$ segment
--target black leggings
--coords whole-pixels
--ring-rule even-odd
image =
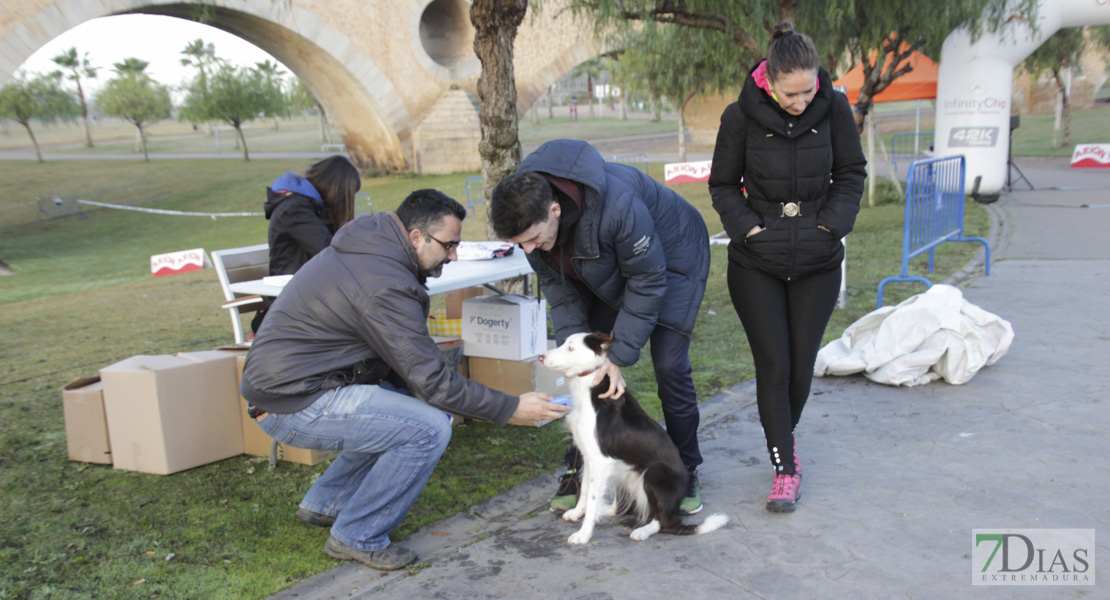
[[[743,267],[730,262],[728,269],[728,284],[732,302],[745,330],[752,351],[756,372],[758,409],[772,463],[778,473],[795,474],[793,456],[794,439],[793,432],[799,421],[811,387],[816,356],[839,293],[840,271],[834,270],[816,274],[795,281],[784,281],[758,270]]]

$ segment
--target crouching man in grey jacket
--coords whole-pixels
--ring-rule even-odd
[[[540,420],[561,418],[569,408],[549,402],[550,396],[535,391],[514,397],[469,380],[450,368],[426,328],[430,302],[424,282],[441,274],[443,265],[455,258],[466,210],[460,203],[433,189],[414,191],[394,212],[381,212],[354,220],[338,230],[330,246],[309,261],[275,300],[247,355],[240,389],[260,427],[279,442],[293,447],[339,451],[339,455],[303,498],[296,515],[310,524],[332,527],[324,552],[336,558],[355,560],[376,569],[395,570],[418,560],[414,552],[390,543],[389,533],[403,520],[425,485],[452,436],[449,413],[504,424],[512,417]]]

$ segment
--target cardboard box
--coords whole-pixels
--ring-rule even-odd
[[[240,414],[244,447],[244,454],[270,457],[273,446],[273,439],[263,431],[255,421],[248,416],[247,409],[247,401],[237,392],[239,399]],[[331,451],[297,448],[281,444],[277,444],[277,459],[301,464],[314,465],[335,458],[339,453]],[[243,367],[245,362],[245,352],[236,358],[237,372],[236,387],[238,391],[238,383],[241,379]]]
[[[563,372],[549,369],[540,364],[537,357],[522,361],[476,357],[470,357],[470,379],[509,394],[518,395],[532,391],[539,391],[554,396],[565,395],[568,391],[569,387]],[[548,424],[549,420],[533,421],[512,418],[508,424],[539,427]],[[554,347],[553,340],[549,346]]]
[[[447,319],[462,319],[462,302],[470,298],[483,296],[485,288],[481,287],[470,287],[445,293],[445,315]]]
[[[242,424],[236,404],[238,398],[234,352],[215,350],[174,355],[138,355],[100,369],[104,392],[104,403],[114,468],[157,474],[169,474],[238,455],[243,452]]]
[[[525,360],[538,355],[546,349],[546,300],[506,293],[506,295],[466,299],[463,303],[462,336],[464,343],[464,352],[466,356],[514,360]]]
[[[70,459],[76,461],[106,464],[112,464],[112,460],[108,430],[103,401],[103,385],[100,377],[77,378],[62,389],[63,410],[68,453]]]

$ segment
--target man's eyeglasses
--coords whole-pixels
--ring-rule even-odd
[[[429,238],[432,239],[442,246],[445,251],[449,253],[457,248],[462,241],[456,241],[444,242],[440,240],[426,232],[424,232],[424,235]]]

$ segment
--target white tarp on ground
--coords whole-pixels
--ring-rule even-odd
[[[920,294],[916,295],[895,306],[880,308],[866,315],[848,327],[840,338],[828,344],[819,352],[815,366],[815,376],[846,375],[862,372],[869,379],[883,384],[913,386],[927,383],[942,378],[950,384],[965,384],[983,367],[994,363],[1008,351],[1014,336],[1011,323],[965,300],[960,290],[952,286],[939,284]]]

